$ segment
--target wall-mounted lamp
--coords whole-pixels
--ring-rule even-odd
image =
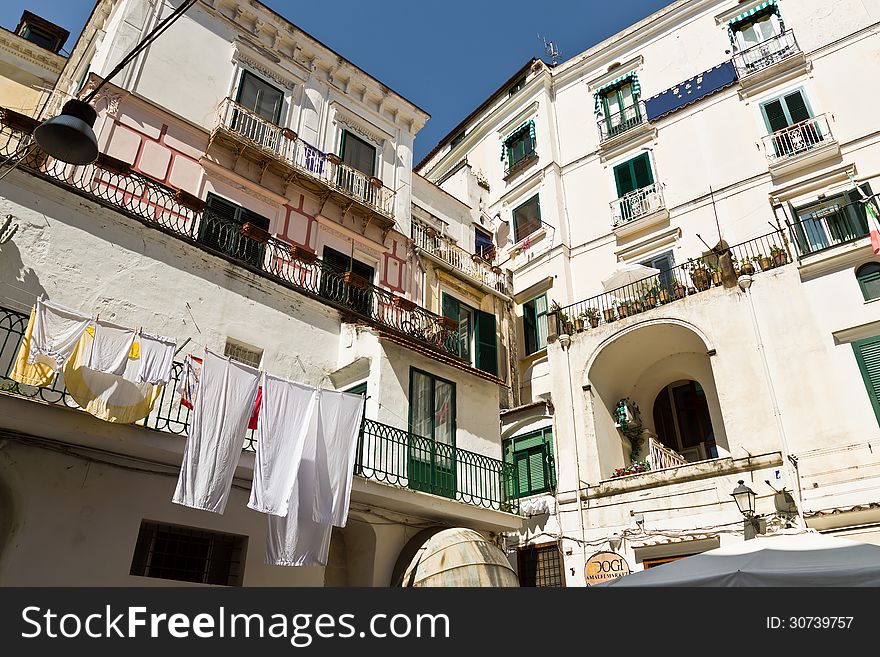
[[[560,345],[564,350],[568,348],[571,343],[571,336],[564,333],[559,335],[557,339]]]
[[[731,495],[744,519],[744,536],[745,540],[753,539],[757,534],[766,532],[766,523],[755,515],[756,495],[754,491],[744,484],[744,480],[739,480],[738,485],[733,491]]]
[[[622,538],[619,534],[615,532],[609,539],[609,545],[611,550],[615,552],[619,549],[622,543]]]

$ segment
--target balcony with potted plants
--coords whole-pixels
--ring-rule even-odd
[[[220,104],[217,120],[209,141],[208,150],[217,145],[234,152],[234,164],[241,157],[260,164],[262,170],[274,172],[282,179],[302,186],[317,194],[350,208],[386,230],[394,225],[394,194],[379,178],[365,174],[343,162],[336,154],[323,152],[300,138],[293,130],[279,126],[228,98]]]

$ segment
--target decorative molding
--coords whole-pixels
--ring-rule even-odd
[[[539,105],[539,101],[534,101],[527,106],[510,119],[504,124],[498,128],[497,132],[502,138],[506,138],[512,131],[524,123],[530,118],[536,119]]]
[[[330,219],[323,215],[316,215],[316,218],[322,230],[346,241],[350,241],[353,239],[357,242],[359,250],[375,258],[380,262],[384,255],[384,251],[380,251],[372,245],[368,239],[335,223]]]
[[[716,25],[726,25],[729,21],[761,4],[765,0],[750,0],[745,2],[741,1],[733,7],[715,16]]]
[[[368,129],[344,107],[334,101],[335,109],[335,121],[342,124],[354,132],[358,134],[374,144],[381,150],[383,148],[386,141],[391,139],[391,135],[389,135],[376,126],[371,123],[369,125],[381,132],[376,132]],[[362,118],[361,121],[366,121]]]
[[[18,35],[0,29],[0,49],[33,65],[43,68],[56,75],[60,75],[67,61],[64,57],[38,47]]]
[[[302,85],[304,81],[294,78],[287,78],[265,65],[260,63],[253,58],[243,53],[238,47],[243,42],[237,41],[235,43],[236,49],[233,61],[242,64],[271,79],[287,90],[292,91],[296,89],[297,85]],[[248,44],[242,44],[247,46]]]
[[[640,69],[644,62],[644,57],[640,55],[636,57],[588,81],[587,84],[589,91],[592,94],[595,90],[612,81],[624,74]]]

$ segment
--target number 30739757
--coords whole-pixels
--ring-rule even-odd
[[[848,616],[841,616],[837,617],[829,616],[800,616],[784,617],[768,616],[766,619],[766,629],[849,629],[852,625],[854,617]]]

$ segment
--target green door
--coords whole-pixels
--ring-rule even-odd
[[[408,479],[410,488],[450,498],[456,497],[455,402],[455,384],[412,368],[410,382],[410,426],[408,452]]]

